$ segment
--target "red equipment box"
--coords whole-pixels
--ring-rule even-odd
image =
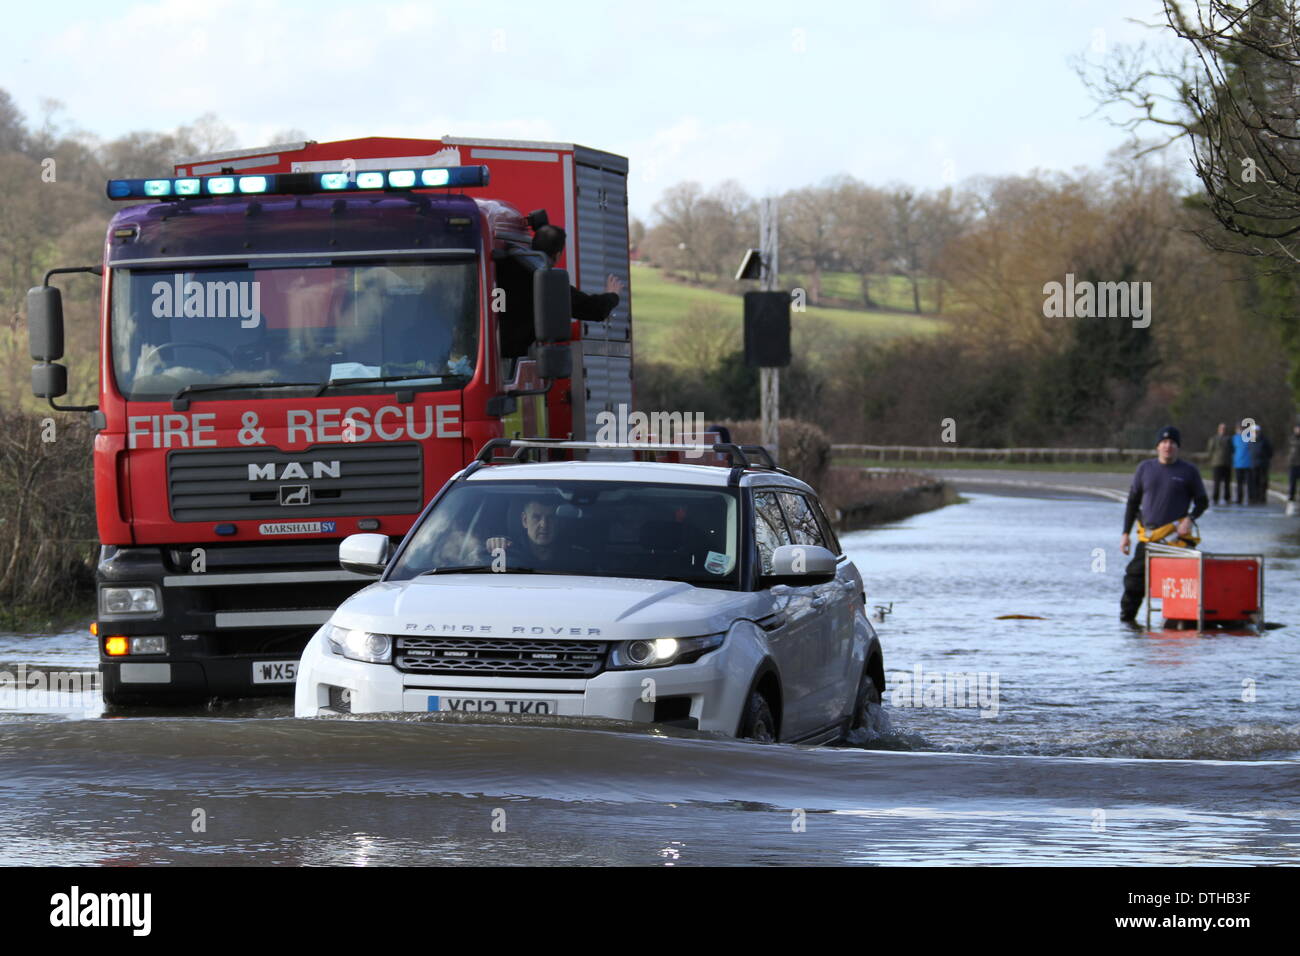
[[[1263,624],[1263,555],[1213,554],[1193,550],[1152,546],[1146,552],[1147,608],[1147,624],[1149,629],[1153,599],[1160,599],[1162,616],[1168,621],[1195,621],[1200,629],[1205,623],[1250,622],[1261,628]]]

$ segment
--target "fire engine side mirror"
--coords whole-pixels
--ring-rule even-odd
[[[60,290],[50,285],[31,288],[27,294],[27,306],[30,354],[33,360],[44,363],[57,361],[63,357],[64,347],[63,313]]]
[[[540,377],[547,380],[563,379],[571,377],[573,364],[572,357],[572,352],[568,344],[556,344],[552,345],[540,345],[536,352],[537,372]]]
[[[41,364],[33,366],[31,372],[31,385],[35,397],[50,400],[67,394],[67,369],[56,363],[64,354],[63,314],[59,289],[46,285],[29,289],[27,296],[29,347],[31,358]]]
[[[382,573],[387,563],[389,552],[389,540],[386,535],[370,533],[352,534],[341,542],[339,548],[339,560],[341,568],[356,573],[371,575]]]
[[[54,363],[42,363],[32,367],[31,374],[31,382],[33,394],[38,398],[47,399],[54,399],[67,394],[67,370],[64,366]]]
[[[569,276],[565,269],[542,269],[533,273],[535,339],[541,342],[567,342],[571,336],[571,308]]]

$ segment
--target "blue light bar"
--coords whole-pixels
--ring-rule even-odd
[[[488,166],[469,166],[429,168],[425,169],[373,170],[359,172],[291,173],[255,175],[146,179],[109,179],[106,188],[107,197],[114,200],[189,198],[209,196],[270,195],[301,195],[361,191],[402,191],[431,188],[468,188],[488,186],[490,179]]]

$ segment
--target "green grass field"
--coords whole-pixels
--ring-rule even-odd
[[[878,308],[915,315],[911,284],[905,277],[893,275],[878,275],[871,278],[872,298]],[[821,279],[822,296],[850,301],[856,309],[862,307],[860,279],[857,274],[846,272],[823,272]],[[937,309],[935,279],[923,278],[920,284],[921,306],[923,313],[934,313]],[[810,276],[799,273],[782,275],[782,285],[790,287],[800,286],[806,288],[810,286]]]
[[[741,296],[691,286],[665,278],[657,268],[634,264],[631,271],[631,290],[635,329],[636,353],[639,359],[651,361],[677,362],[671,340],[674,328],[690,314],[692,306],[716,309],[720,320],[733,328],[738,348],[744,307]],[[931,334],[942,329],[945,324],[943,320],[902,311],[871,312],[845,309],[809,307],[806,311],[793,313],[792,320],[797,335],[800,321],[808,318],[822,321],[845,333],[882,339]],[[782,283],[788,288],[798,283]]]

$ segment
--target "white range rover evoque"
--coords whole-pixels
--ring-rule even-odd
[[[498,439],[444,486],[390,557],[387,536],[356,534],[340,543],[341,566],[382,576],[342,604],[305,647],[296,678],[295,714],[300,717],[387,712],[450,712],[609,718],[690,728],[767,741],[818,743],[834,740],[874,720],[885,687],[881,647],[866,614],[862,576],[843,552],[812,488],[775,467],[760,447],[720,444],[712,447],[731,467],[639,461],[526,461],[531,449],[592,449],[587,443]]]

